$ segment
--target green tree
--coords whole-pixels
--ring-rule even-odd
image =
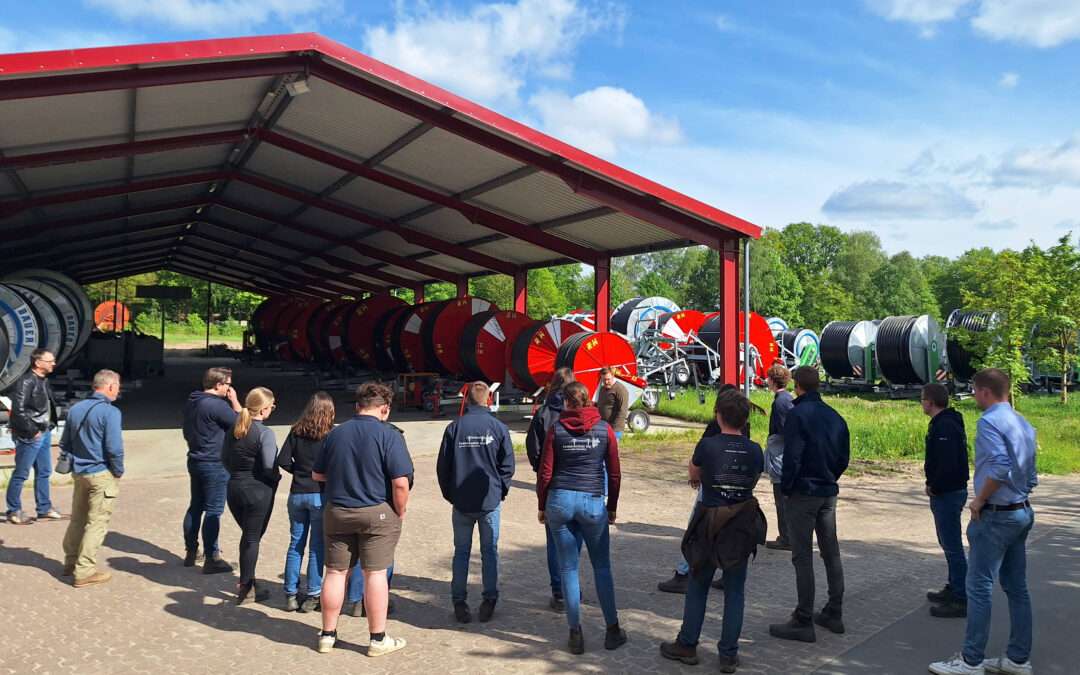
[[[784,319],[792,326],[800,326],[804,323],[801,308],[804,297],[804,292],[800,281],[795,273],[784,261],[783,256],[784,252],[781,233],[773,229],[766,229],[760,239],[750,243],[750,270],[751,310],[767,317],[778,316]]]
[[[513,279],[507,275],[493,274],[487,276],[471,278],[470,283],[470,295],[488,300],[495,304],[499,309],[506,310],[513,309]]]
[[[802,305],[802,312],[805,326],[819,333],[828,322],[836,320],[865,320],[867,316],[861,316],[856,308],[856,302],[850,293],[842,286],[833,280],[830,275],[823,275],[812,281],[814,285],[807,290]]]
[[[888,257],[882,249],[880,240],[876,234],[864,231],[856,231],[844,235],[842,247],[835,258],[832,279],[852,296],[856,312],[861,316],[869,318],[877,314],[877,308],[875,276],[889,261]]]
[[[813,225],[807,222],[788,224],[782,231],[782,238],[785,251],[785,260],[793,269],[801,281],[832,270],[844,247],[845,235],[837,228],[826,225]]]
[[[887,316],[928,314],[938,317],[938,304],[931,291],[918,262],[906,251],[893,256],[871,275],[872,285],[870,304],[874,318],[883,318]]]
[[[552,316],[565,313],[569,308],[569,304],[564,293],[557,284],[555,275],[550,268],[542,268],[528,271],[528,315],[536,319],[546,319]]]
[[[1030,275],[1042,300],[1039,307],[1037,323],[1030,350],[1037,365],[1046,371],[1059,373],[1061,378],[1061,404],[1068,404],[1068,391],[1073,373],[1079,363],[1077,351],[1080,346],[1080,250],[1071,242],[1071,235],[1061,237],[1056,245],[1047,250],[1031,253],[1039,264],[1033,265]]]

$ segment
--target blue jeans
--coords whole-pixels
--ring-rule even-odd
[[[580,627],[579,540],[570,525],[576,525],[587,547],[594,572],[594,579],[605,620],[608,625],[618,624],[618,620],[610,558],[608,514],[604,497],[584,492],[556,489],[549,493],[545,511],[557,548],[561,575],[563,595],[569,627],[574,628]]]
[[[962,601],[966,600],[965,586],[967,571],[967,562],[962,538],[961,515],[967,502],[967,488],[930,497],[930,506],[934,520],[938,541],[944,553],[948,568],[948,584],[956,598]]]
[[[738,651],[738,642],[743,624],[745,597],[744,590],[749,563],[745,562],[739,566],[723,571],[724,593],[723,625],[718,648],[720,655],[734,658]],[[683,623],[677,639],[683,645],[697,647],[705,616],[707,599],[717,567],[710,565],[701,568],[698,572],[690,577],[684,605]]]
[[[321,594],[324,553],[322,499],[321,493],[298,493],[289,495],[287,505],[290,522],[290,543],[286,556],[284,575],[284,594],[291,596],[297,594],[305,546],[310,541],[307,572],[307,597],[317,597]]]
[[[229,477],[228,472],[220,461],[197,461],[189,458],[187,464],[190,480],[190,504],[183,521],[183,529],[186,549],[193,550],[197,549],[200,528],[202,532],[204,554],[210,557],[219,553],[218,541],[221,515],[224,511]]]
[[[361,602],[363,599],[365,585],[363,573],[359,560],[350,571],[347,593],[347,601],[351,603]],[[392,580],[394,572],[394,566],[392,563],[387,570],[388,587]]]
[[[563,592],[557,546],[552,531],[550,523],[545,523],[547,563],[552,596],[561,598]],[[568,528],[576,540],[576,547],[579,553],[583,542],[581,532],[575,523],[569,523]]]
[[[455,508],[452,511],[452,522],[454,537],[454,554],[452,564],[451,599],[454,604],[466,602],[469,564],[471,553],[474,526],[479,525],[479,531],[482,566],[483,599],[493,601],[498,600],[498,544],[500,525],[501,504],[492,511],[477,513],[464,513]]]
[[[27,441],[15,438],[15,468],[10,478],[6,493],[6,501],[7,513],[20,512],[22,507],[21,496],[23,485],[29,477],[32,467],[35,473],[34,490],[36,512],[40,517],[52,511],[49,480],[52,473],[51,454],[51,432],[44,432],[39,439]]]
[[[1029,660],[1032,646],[1032,610],[1026,579],[1026,541],[1034,522],[1034,512],[1029,506],[1015,511],[982,511],[979,520],[971,520],[967,530],[970,547],[969,565],[966,583],[967,603],[967,618],[963,657],[968,664],[980,664],[984,658],[990,629],[992,596],[995,577],[999,575],[1002,588],[1008,598],[1010,622],[1010,633],[1006,654],[1015,663],[1025,663]]]

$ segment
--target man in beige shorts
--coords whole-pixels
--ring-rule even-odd
[[[328,653],[336,643],[338,619],[344,599],[348,572],[359,562],[364,574],[364,600],[370,632],[369,656],[380,656],[405,648],[406,640],[385,635],[389,596],[386,568],[392,564],[408,502],[413,465],[402,434],[388,422],[393,393],[386,385],[366,382],[357,389],[356,415],[328,435],[313,468],[313,479],[324,483],[324,532],[326,572],[321,599],[323,625],[317,648],[320,653]]]

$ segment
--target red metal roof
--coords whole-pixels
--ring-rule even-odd
[[[555,264],[573,259],[590,265],[606,257],[693,244],[717,246],[736,237],[759,237],[759,227],[628,171],[321,36],[289,35],[0,55],[0,232],[9,269],[45,265],[65,270],[83,282],[164,266],[267,292],[295,290],[329,296]],[[307,92],[290,93],[295,83],[306,84]]]

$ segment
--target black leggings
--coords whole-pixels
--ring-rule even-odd
[[[247,585],[254,581],[261,539],[267,528],[274,503],[274,489],[263,483],[253,480],[230,480],[228,484],[227,501],[230,511],[242,531],[239,550],[240,581],[241,585]]]

